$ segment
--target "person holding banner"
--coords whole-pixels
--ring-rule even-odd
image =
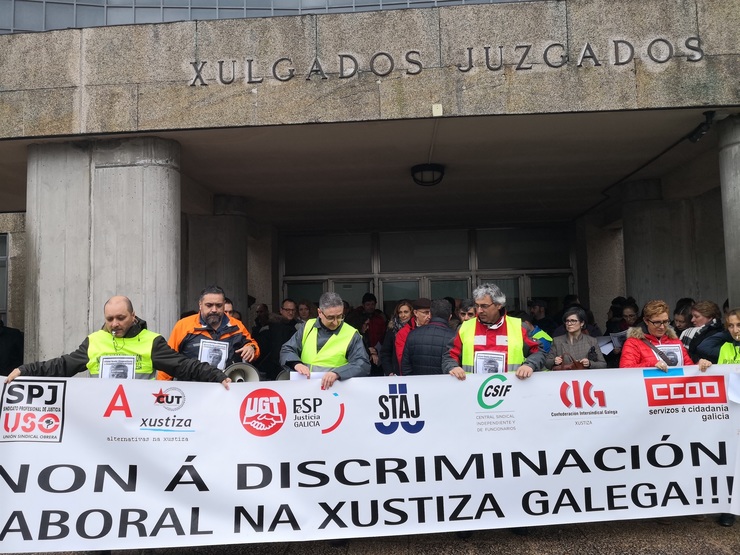
[[[669,307],[663,300],[653,300],[645,304],[642,311],[643,321],[637,326],[630,328],[628,332],[628,337],[624,344],[620,361],[619,368],[638,368],[655,367],[666,372],[669,366],[690,365],[694,364],[682,342],[678,338],[674,330],[670,326]],[[706,370],[711,363],[703,359],[698,362],[701,369]],[[680,353],[680,357],[673,361],[669,355]]]
[[[551,349],[547,355],[545,364],[548,369],[552,369],[563,364],[567,355],[574,361],[580,362],[584,369],[597,369],[606,368],[606,362],[596,339],[583,332],[586,325],[587,316],[585,310],[578,305],[567,308],[563,315],[563,321],[566,331],[565,335],[555,337]]]
[[[370,362],[362,338],[357,330],[344,322],[344,307],[342,299],[337,293],[327,292],[322,295],[319,301],[318,318],[309,320],[304,324],[299,326],[294,336],[282,346],[280,353],[280,364],[311,379],[311,370],[324,372],[321,378],[321,389],[329,389],[335,381],[370,375]]]
[[[477,317],[462,323],[449,345],[442,362],[443,371],[463,381],[467,372],[490,372],[490,368],[495,367],[506,372],[514,372],[519,379],[525,379],[544,367],[545,356],[538,341],[530,338],[520,319],[508,316],[505,309],[506,297],[499,287],[493,284],[483,284],[474,290],[473,295],[477,312]]]
[[[213,382],[220,382],[227,390],[231,381],[224,373],[208,364],[187,358],[171,349],[162,336],[146,329],[146,323],[135,315],[131,301],[125,296],[114,296],[104,304],[105,323],[102,329],[88,336],[75,352],[47,361],[29,363],[18,366],[5,380],[6,384],[21,376],[63,376],[70,377],[80,372],[86,371],[90,377],[100,377],[101,360],[104,366],[106,357],[131,358],[135,379],[156,379],[157,368],[162,368],[173,375],[184,379]]]
[[[720,348],[718,364],[740,364],[740,308],[736,308],[729,311],[725,319],[725,325],[727,333],[723,338],[728,339]]]
[[[260,355],[260,348],[242,322],[225,314],[226,298],[224,290],[220,286],[212,285],[201,290],[198,303],[199,312],[181,319],[175,325],[170,335],[168,343],[171,348],[189,358],[213,364],[209,357],[217,346],[219,353],[226,353],[215,362],[223,368],[235,362],[251,362]],[[172,377],[168,372],[160,371],[157,379],[171,381]]]

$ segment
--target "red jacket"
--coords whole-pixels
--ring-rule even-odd
[[[395,353],[398,363],[399,375],[401,375],[402,361],[403,352],[408,334],[417,327],[415,318],[413,317],[397,332],[395,340]]]
[[[665,335],[659,339],[652,335],[646,333],[642,326],[630,328],[628,333],[628,337],[623,347],[619,366],[622,368],[640,368],[655,367],[656,363],[661,359],[650,347],[644,343],[643,339],[645,339],[655,346],[666,345],[676,345],[680,347],[683,360],[678,363],[686,366],[694,364],[683,344],[677,337],[672,328],[668,328]]]

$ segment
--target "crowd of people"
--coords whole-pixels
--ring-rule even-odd
[[[549,315],[547,300],[534,299],[528,303],[529,312],[506,309],[506,296],[495,284],[483,284],[475,289],[471,299],[430,299],[400,300],[388,318],[377,306],[377,297],[366,292],[359,307],[352,307],[335,292],[324,293],[316,304],[285,298],[276,314],[265,303],[256,306],[255,323],[250,333],[224,291],[218,286],[205,287],[198,298],[198,309],[181,315],[167,340],[147,328],[146,322],[137,316],[128,297],[114,296],[105,303],[103,328],[87,336],[76,351],[48,361],[22,363],[10,371],[5,383],[24,375],[72,376],[82,372],[91,377],[212,381],[230,387],[229,367],[233,364],[252,363],[260,380],[286,379],[293,372],[321,380],[321,387],[328,390],[337,381],[364,376],[404,376],[446,374],[463,381],[469,373],[509,372],[523,380],[542,370],[655,367],[666,372],[671,366],[697,365],[702,372],[714,364],[740,364],[740,308],[730,310],[727,301],[723,309],[710,300],[680,299],[673,310],[662,300],[650,300],[640,309],[633,298],[616,297],[611,304],[603,336],[591,313],[574,294],[565,297],[559,312]],[[720,524],[731,527],[736,517],[729,514],[720,517]],[[112,371],[125,364],[131,358],[127,371]],[[10,336],[9,330],[0,328],[1,336]]]

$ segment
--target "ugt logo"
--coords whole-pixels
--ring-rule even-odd
[[[245,397],[240,407],[240,417],[242,425],[249,433],[259,437],[267,437],[279,431],[286,419],[287,408],[284,399],[272,389],[262,388],[253,391]]]
[[[379,396],[378,401],[380,408],[379,417],[382,421],[374,423],[376,428],[380,433],[387,435],[395,433],[400,425],[406,432],[414,434],[420,432],[424,426],[424,421],[418,419],[420,415],[419,394],[414,394],[412,400],[408,394],[406,384],[388,384],[389,394]],[[415,422],[410,420],[418,420]]]
[[[560,388],[560,397],[564,405],[569,408],[584,408],[584,400],[586,405],[593,407],[597,406],[602,407],[606,407],[605,393],[600,390],[594,390],[593,385],[590,381],[586,381],[582,387],[580,381],[574,380],[571,382],[563,382]]]

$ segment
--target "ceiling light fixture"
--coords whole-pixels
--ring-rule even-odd
[[[411,170],[411,174],[414,181],[417,185],[424,186],[434,186],[440,183],[444,176],[445,168],[442,164],[429,163],[412,166]]]

